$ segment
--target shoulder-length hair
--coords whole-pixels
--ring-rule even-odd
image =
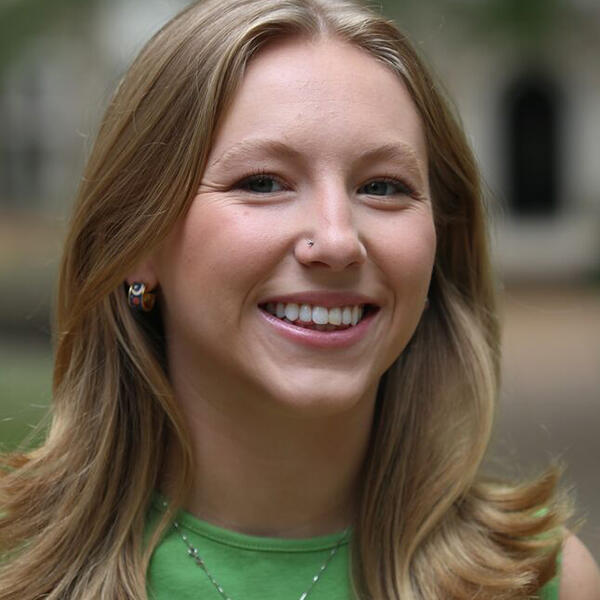
[[[567,506],[555,499],[556,472],[551,470],[533,483],[514,485],[493,483],[477,475],[491,432],[499,377],[499,336],[486,236],[484,208],[478,170],[459,122],[411,44],[392,22],[349,0],[209,0],[189,6],[151,38],[122,80],[106,112],[80,186],[60,271],[56,317],[52,423],[45,443],[30,454],[4,457],[5,473],[0,480],[0,541],[5,557],[0,573],[0,599],[144,599],[148,561],[177,506],[181,505],[192,468],[189,438],[166,373],[160,318],[143,322],[128,311],[123,281],[129,271],[161,242],[187,209],[199,185],[217,123],[234,96],[248,62],[267,43],[283,37],[320,38],[330,36],[360,48],[394,72],[407,87],[421,118],[426,138],[438,246],[428,307],[409,345],[382,378],[353,542],[352,572],[357,597],[378,599],[526,598],[552,576]],[[143,537],[149,501],[160,474],[168,441],[175,446],[181,470],[174,475],[172,505],[149,540]]]

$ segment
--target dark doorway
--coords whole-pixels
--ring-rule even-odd
[[[510,210],[515,216],[526,217],[552,217],[560,211],[561,172],[559,126],[561,104],[558,87],[551,78],[536,72],[529,72],[519,77],[507,90],[504,106],[506,129],[505,128],[508,174],[508,199]]]

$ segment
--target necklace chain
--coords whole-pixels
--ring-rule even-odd
[[[177,532],[180,538],[185,544],[188,550],[188,554],[194,561],[204,572],[215,589],[224,600],[232,600],[230,597],[208,569],[198,550],[190,541],[186,534],[182,533],[180,525],[177,521],[173,521],[173,527]],[[313,577],[309,586],[305,592],[301,594],[298,600],[305,600],[307,599],[334,557],[337,553],[342,543],[347,539],[347,535],[349,528],[346,528],[342,534],[336,544],[330,551],[324,562]],[[163,506],[167,508],[167,503],[163,501]]]

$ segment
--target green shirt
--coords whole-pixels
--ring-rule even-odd
[[[298,600],[310,587],[313,579],[320,571],[334,548],[339,547],[310,593],[309,600],[352,600],[349,567],[349,544],[346,536],[337,534],[306,539],[288,539],[251,536],[224,529],[199,520],[182,510],[178,516],[179,530],[169,529],[152,556],[147,579],[148,596],[152,600],[219,600],[228,597],[234,600]],[[220,595],[205,572],[188,553],[188,547],[182,539],[185,534],[204,562],[208,571],[223,589],[225,596]],[[159,520],[162,511],[160,498],[156,496],[149,514],[149,528]],[[542,589],[541,600],[558,600],[557,582],[553,581]]]

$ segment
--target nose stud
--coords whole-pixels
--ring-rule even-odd
[[[310,247],[314,246],[314,241],[309,239],[308,241],[307,239],[307,245]]]

